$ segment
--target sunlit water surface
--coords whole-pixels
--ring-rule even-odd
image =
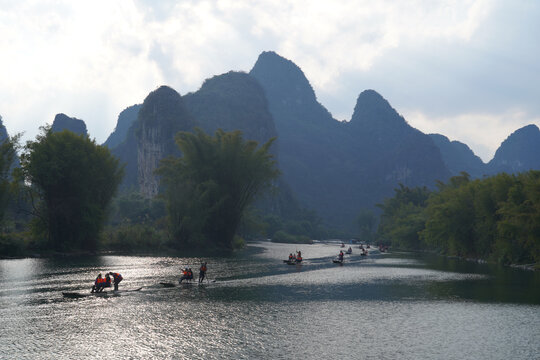
[[[367,258],[360,256],[357,246],[342,266],[331,263],[340,248],[334,243],[297,246],[264,242],[251,244],[246,250],[227,258],[204,258],[101,256],[82,258],[0,260],[0,359],[90,359],[94,358],[129,359],[324,359],[328,358],[355,359],[540,359],[540,279],[538,273],[490,266],[432,256],[403,253],[379,253],[374,249]],[[140,291],[106,296],[77,299],[64,298],[62,292],[74,291],[87,292],[98,272],[118,271],[125,277],[120,289],[144,288]],[[189,264],[196,271],[201,261],[209,261],[208,282],[203,285],[192,285],[164,288],[159,282],[176,282],[181,268]],[[302,265],[290,266],[282,262],[289,253],[301,249],[305,260]]]

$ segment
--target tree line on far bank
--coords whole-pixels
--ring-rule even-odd
[[[75,134],[69,131],[53,132],[47,125],[35,139],[20,147],[17,137],[9,138],[0,145],[0,221],[3,226],[0,236],[0,256],[18,256],[30,253],[112,250],[150,251],[176,249],[230,250],[243,245],[244,237],[281,235],[293,240],[314,236],[321,232],[320,220],[310,212],[301,211],[296,219],[285,220],[274,215],[263,215],[252,205],[259,195],[268,190],[279,175],[275,162],[269,150],[273,140],[259,146],[257,142],[243,140],[241,132],[226,132],[218,130],[213,137],[198,129],[194,133],[182,132],[176,135],[176,142],[183,155],[164,159],[158,172],[162,180],[161,196],[153,199],[143,198],[136,190],[116,194],[124,173],[123,167],[105,146],[98,145],[87,136]],[[20,165],[11,172],[17,149],[22,150]]]
[[[540,171],[530,171],[514,175],[503,173],[491,177],[474,180],[466,173],[453,177],[446,183],[438,183],[437,190],[431,191],[426,188],[409,188],[402,185],[396,190],[394,197],[387,199],[379,205],[382,210],[377,236],[380,241],[401,249],[435,250],[448,255],[487,260],[504,264],[528,264],[540,262]]]

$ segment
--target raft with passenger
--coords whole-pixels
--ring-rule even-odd
[[[212,280],[206,280],[202,282],[195,281],[185,282],[179,282],[176,284],[172,282],[160,282],[159,284],[166,288],[181,287],[188,287],[194,285],[205,285],[209,283],[214,283],[217,281],[214,279]]]
[[[139,291],[143,288],[141,287],[134,289],[116,290],[97,292],[62,292],[63,296],[67,298],[81,298],[95,296],[100,297],[115,296],[126,293]]]
[[[289,258],[288,260],[283,260],[283,262],[289,265],[294,265],[302,263],[303,259],[304,258],[300,257],[296,256],[296,257]]]
[[[297,251],[296,255],[292,255],[294,254],[292,253],[289,254],[289,258],[287,260],[283,260],[283,262],[289,265],[293,265],[300,264],[303,260],[301,253],[301,251]]]
[[[344,259],[344,255],[343,251],[340,251],[337,257],[338,258],[333,259],[333,263],[336,263],[343,264]]]

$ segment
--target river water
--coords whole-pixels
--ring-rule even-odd
[[[297,246],[261,242],[250,244],[246,250],[225,258],[198,258],[131,256],[100,256],[80,258],[0,260],[0,359],[287,359],[291,358],[318,359],[540,359],[540,273],[504,268],[429,255],[372,251],[368,257],[361,257],[355,245],[342,266],[330,262],[340,249],[336,243],[300,245],[304,258],[303,265],[291,266],[282,262]],[[98,272],[119,271],[124,277],[120,290],[144,287],[140,291],[75,299],[63,297],[62,292],[88,292]],[[208,261],[208,281],[203,285],[186,285],[166,289],[159,282],[176,282],[181,268],[189,264],[196,271],[201,261]]]

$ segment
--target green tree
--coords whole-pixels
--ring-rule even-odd
[[[401,184],[399,188],[395,189],[395,196],[386,200],[381,204],[376,205],[383,210],[377,232],[378,239],[384,243],[391,243],[393,246],[406,249],[417,249],[423,246],[418,233],[424,229],[425,221],[425,212],[426,202],[431,192],[425,187],[409,188]]]
[[[473,189],[469,186],[464,185],[458,188],[452,187],[446,187],[439,192],[434,194],[430,197],[426,211],[427,217],[425,225],[425,229],[421,232],[421,238],[425,243],[431,247],[452,255],[465,256],[473,256],[474,226],[475,215],[474,210],[474,194]]]
[[[183,156],[179,158],[171,157],[163,160],[158,172],[162,177],[162,183],[165,187],[164,196],[167,203],[172,238],[176,247],[203,247],[209,244],[225,249],[231,249],[236,234],[245,210],[264,189],[270,186],[272,182],[279,174],[272,156],[268,151],[274,139],[259,147],[256,141],[244,141],[240,131],[228,132],[217,130],[214,137],[207,134],[197,128],[194,133],[180,131],[175,138]]]
[[[11,171],[14,161],[17,155],[16,151],[18,147],[20,135],[17,135],[12,137],[8,137],[3,140],[0,145],[0,224],[4,219],[7,205],[10,193]],[[0,115],[0,125],[2,119]]]
[[[156,222],[165,217],[166,215],[165,205],[163,199],[159,198],[146,198],[138,191],[125,191],[114,198],[110,207],[110,214],[108,224],[114,226],[121,224],[147,224]]]
[[[540,262],[540,171],[531,171],[516,176],[513,183],[508,192],[507,199],[501,205],[498,212],[501,218],[497,225],[497,235],[494,247],[494,256],[500,263],[527,263]]]
[[[387,199],[380,206],[383,210],[378,230],[379,237],[395,245],[406,248],[414,248],[419,245],[438,250],[449,255],[495,260],[503,264],[536,263],[540,262],[540,171],[531,171],[515,175],[502,173],[492,177],[471,181],[467,172],[452,178],[446,183],[439,182],[437,191],[432,192],[426,199],[426,193],[417,189],[409,189],[403,186],[396,190],[396,194],[393,198]]]
[[[34,213],[36,217],[32,223],[34,235],[45,236],[48,248],[60,251],[75,249],[94,250],[97,245],[98,236],[103,227],[106,216],[106,210],[119,185],[123,175],[123,169],[116,158],[111,155],[107,147],[100,146],[86,136],[78,135],[66,130],[61,132],[53,133],[49,127],[45,127],[35,140],[27,142],[24,153],[21,157],[21,174],[26,184],[31,184],[32,196],[36,195],[37,201],[34,206]]]

